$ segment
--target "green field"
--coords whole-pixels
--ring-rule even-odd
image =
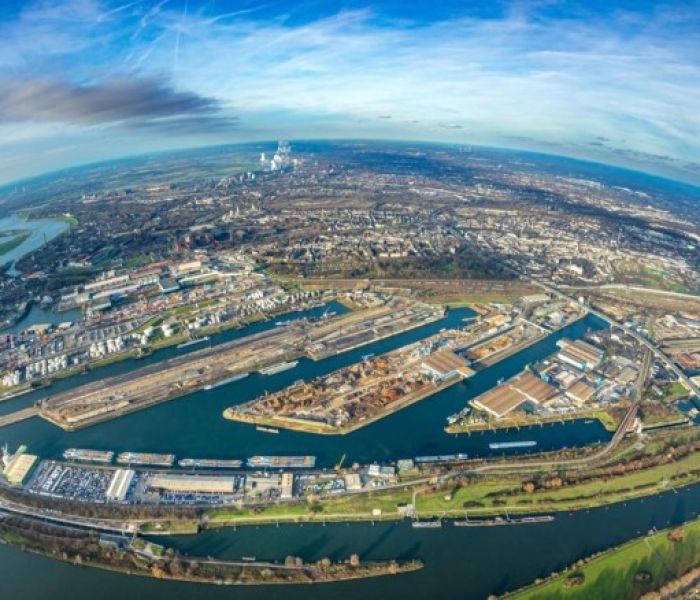
[[[658,588],[700,564],[700,521],[695,520],[679,528],[683,533],[676,541],[670,540],[668,531],[659,532],[630,542],[607,552],[579,567],[573,567],[545,582],[527,587],[506,596],[509,600],[604,600],[608,599],[623,600],[633,599]]]

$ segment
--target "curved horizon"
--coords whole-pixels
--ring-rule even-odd
[[[649,177],[662,182],[685,186],[700,194],[700,179],[696,182],[672,177],[649,170],[644,170],[610,162],[583,158],[569,154],[561,154],[523,148],[474,144],[467,142],[451,142],[423,139],[410,139],[325,138],[302,138],[288,140],[292,144],[314,143],[343,144],[349,143],[380,144],[431,145],[451,147],[457,146],[508,153],[520,153],[548,159],[563,159],[586,165],[618,170],[633,175]],[[10,188],[28,184],[46,178],[56,177],[67,172],[100,167],[118,162],[135,161],[182,153],[214,151],[218,149],[240,147],[250,145],[276,145],[278,140],[272,138],[198,146],[193,146],[133,154],[69,165],[23,178],[0,183],[0,194],[7,193]]]
[[[243,0],[191,3],[186,0],[8,0],[0,11],[0,182],[11,182],[77,165],[147,153],[277,138],[376,139],[418,140],[479,145],[543,152],[640,170],[696,185],[700,184],[700,117],[696,100],[700,94],[700,2],[565,1],[553,3],[512,0],[500,3],[445,1],[438,5],[380,0],[309,1],[292,5],[274,0],[264,4]]]

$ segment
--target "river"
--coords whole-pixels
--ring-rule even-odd
[[[0,546],[0,575],[4,597],[19,600],[50,598],[54,600],[120,600],[124,598],[215,600],[234,597],[243,600],[259,600],[283,593],[286,600],[362,598],[366,600],[383,600],[391,598],[484,600],[490,594],[517,588],[590,554],[613,546],[645,533],[653,527],[667,527],[697,515],[700,504],[700,486],[696,485],[680,491],[588,511],[559,514],[553,522],[543,524],[485,528],[457,528],[447,524],[441,529],[414,530],[407,522],[372,524],[287,525],[278,527],[244,527],[203,533],[198,536],[159,540],[175,545],[184,553],[232,558],[255,555],[257,559],[283,560],[286,555],[299,555],[309,562],[327,556],[342,560],[355,551],[364,559],[421,558],[426,566],[421,572],[360,581],[309,586],[222,588],[210,585],[186,584],[119,575],[67,564],[23,553],[17,548]]]
[[[319,362],[301,359],[297,368],[270,376],[251,374],[248,378],[208,391],[202,391],[70,434],[38,418],[0,429],[0,439],[13,446],[23,443],[40,456],[58,456],[67,446],[174,453],[181,457],[241,458],[255,454],[315,454],[320,465],[333,466],[344,453],[347,464],[428,454],[465,452],[472,456],[491,455],[487,443],[498,440],[535,440],[540,451],[607,440],[611,437],[597,421],[586,423],[581,421],[471,436],[449,436],[443,432],[446,417],[463,407],[470,399],[520,371],[526,365],[551,353],[560,337],[580,337],[588,328],[599,329],[605,324],[590,316],[456,385],[414,405],[345,436],[324,436],[284,431],[276,435],[259,432],[252,426],[222,419],[222,411],[229,405],[247,401],[264,392],[279,389],[300,378],[307,379],[358,361],[363,354],[385,352],[448,327],[461,326],[471,310],[449,310],[445,319]],[[589,515],[563,515],[551,524],[483,529],[445,527],[440,530],[414,530],[406,523],[314,525],[227,529],[175,541],[183,552],[219,556],[255,555],[259,558],[282,560],[289,553],[313,560],[326,555],[339,559],[357,551],[364,558],[423,557],[427,569],[411,575],[314,587],[315,597],[340,598],[363,595],[369,598],[406,597],[484,598],[489,592],[521,584],[588,553],[618,543],[647,528],[656,513],[645,514],[614,508]],[[69,566],[39,557],[23,554],[16,548],[0,547],[0,576],[9,598],[120,598],[132,595],[150,598],[217,598],[231,595],[232,590],[127,577]],[[79,384],[193,350],[198,346],[183,349],[167,348],[145,359],[122,361],[88,374],[57,382],[51,391],[71,389]],[[212,336],[214,344],[276,326],[271,320]],[[50,391],[39,390],[0,405],[1,413],[24,407]],[[268,597],[270,589],[237,588],[235,594],[252,598]],[[323,314],[325,308],[289,314],[275,321]],[[659,519],[682,518],[687,512],[660,508]],[[309,587],[283,589],[290,599],[309,595]],[[676,496],[648,501],[647,507],[672,501]],[[343,307],[334,303],[328,309],[343,312]]]
[[[27,254],[37,249],[69,228],[68,222],[57,219],[24,220],[15,213],[7,217],[0,218],[0,232],[12,230],[21,230],[31,232],[29,236],[18,246],[0,256],[0,266],[9,262],[13,263],[8,272],[11,276],[20,274],[14,267],[14,263]]]

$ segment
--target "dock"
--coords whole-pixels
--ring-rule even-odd
[[[14,424],[39,415],[39,409],[33,406],[4,415],[0,416],[0,428]]]

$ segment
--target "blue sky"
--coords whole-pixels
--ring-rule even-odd
[[[0,184],[71,165],[167,149],[273,138],[390,138],[458,142],[537,150],[619,164],[700,184],[700,1],[683,2],[526,0],[522,1],[388,0],[378,2],[207,0],[4,0],[0,9]]]

